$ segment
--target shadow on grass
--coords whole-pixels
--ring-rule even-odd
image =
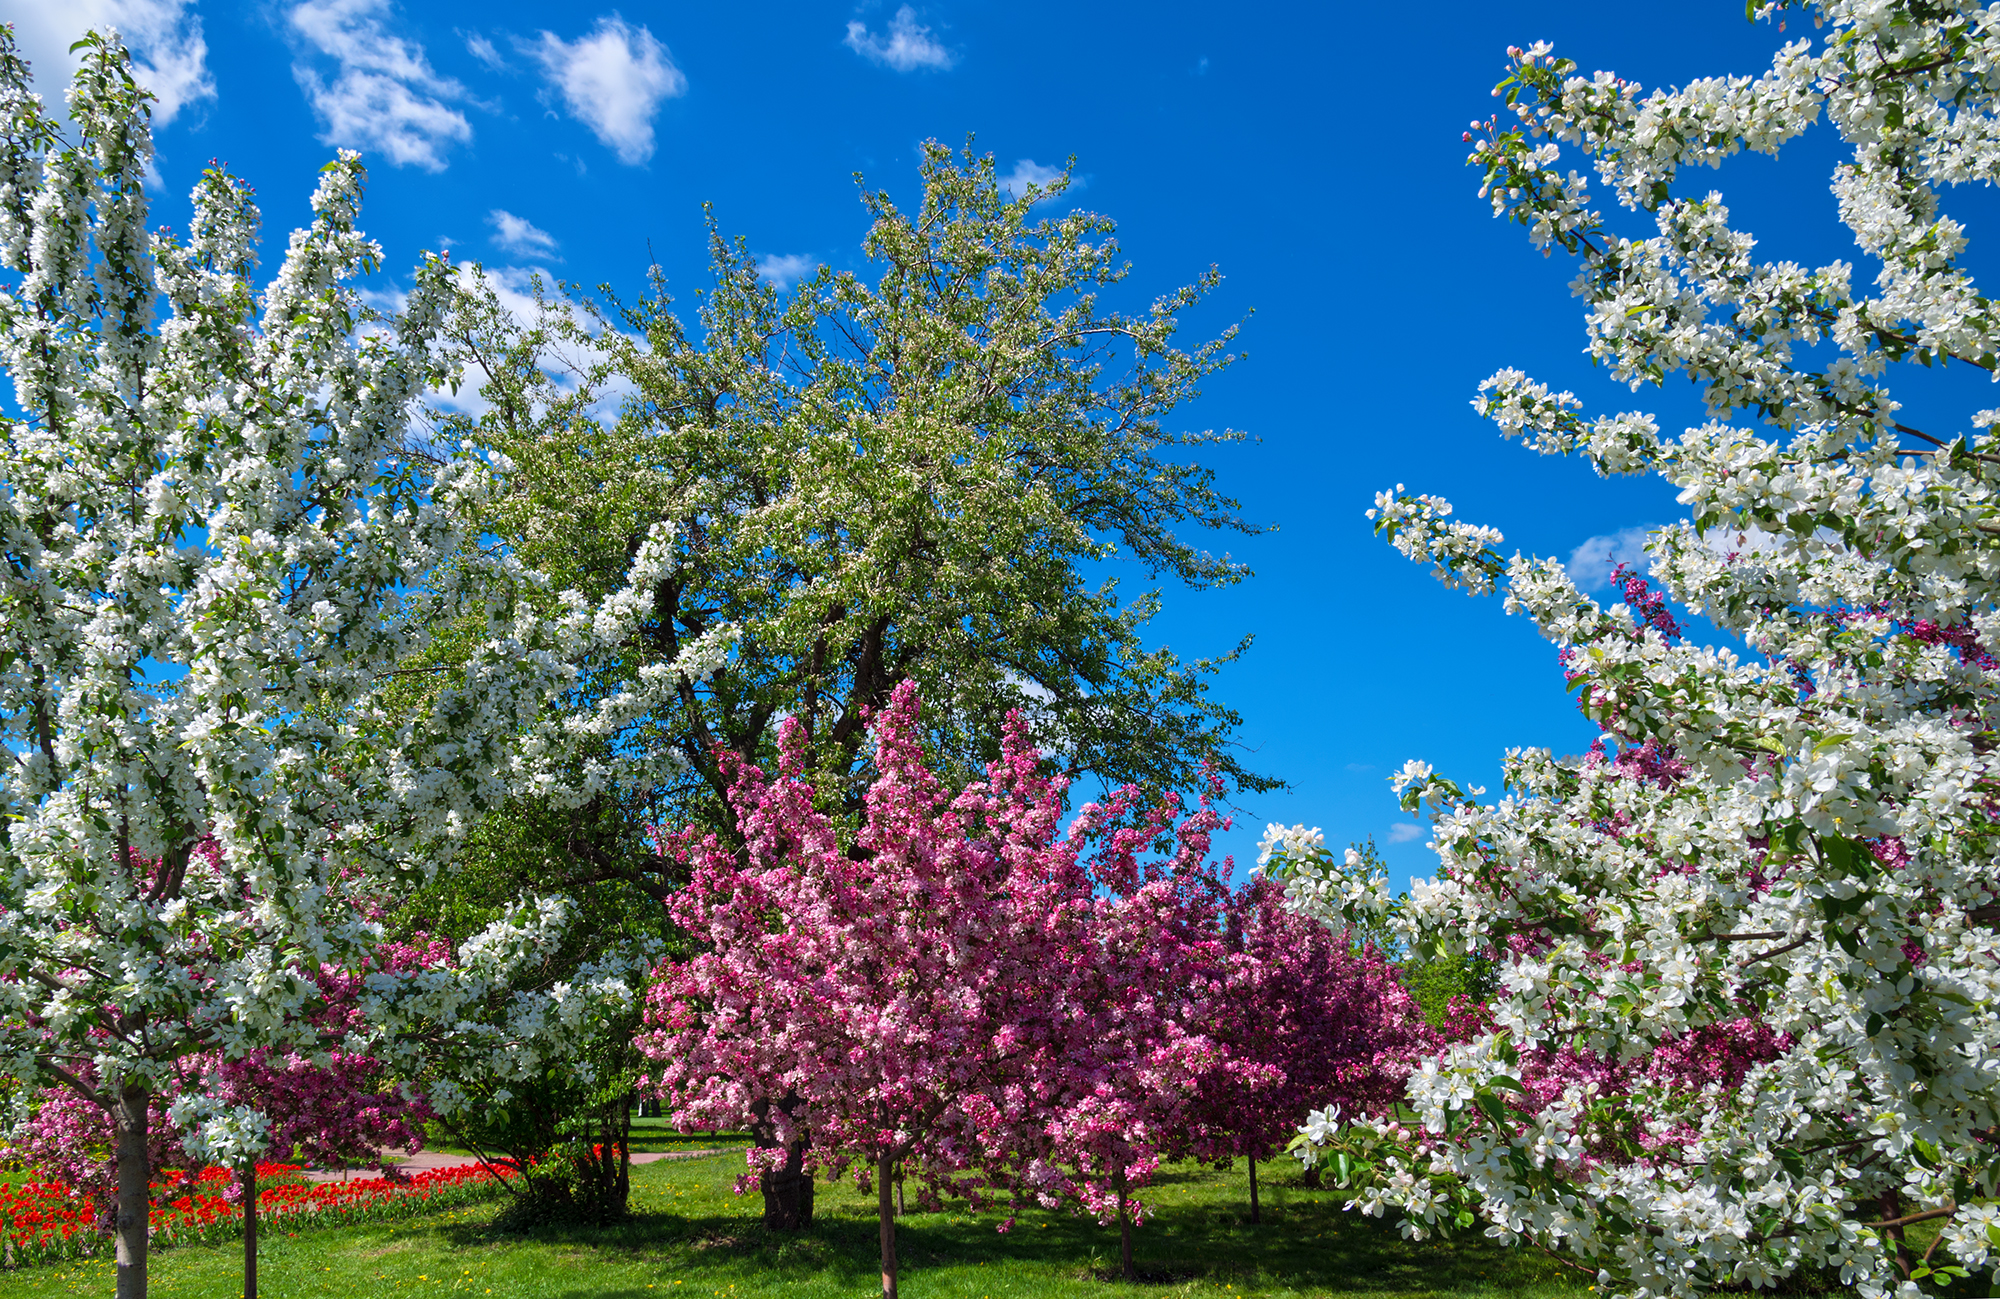
[[[1193,1281],[1329,1293],[1380,1292],[1511,1295],[1582,1289],[1589,1282],[1534,1253],[1504,1248],[1473,1233],[1447,1241],[1407,1242],[1392,1224],[1342,1212],[1338,1195],[1274,1187],[1259,1225],[1229,1203],[1162,1204],[1134,1236],[1141,1282],[1181,1285]],[[828,1195],[839,1206],[818,1214],[812,1228],[790,1233],[767,1231],[752,1213],[696,1216],[644,1211],[611,1226],[546,1228],[504,1237],[474,1223],[443,1231],[458,1246],[471,1247],[509,1240],[623,1256],[699,1271],[717,1271],[767,1284],[815,1281],[844,1290],[872,1291],[879,1273],[877,1226],[872,1217]],[[1022,1269],[1087,1285],[1117,1282],[1117,1233],[1088,1219],[1054,1214],[1024,1214],[1009,1233],[997,1232],[997,1216],[956,1212],[907,1214],[898,1220],[898,1254],[902,1272],[912,1280],[931,1270]]]

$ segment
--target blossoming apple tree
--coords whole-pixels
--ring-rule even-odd
[[[1178,1153],[1258,1155],[1318,1097],[1365,1108],[1406,1072],[1415,1007],[1379,960],[1350,959],[1340,936],[1275,906],[1276,891],[1263,881],[1235,892],[1206,857],[1220,816],[1126,786],[1083,808],[1063,833],[1065,778],[1046,773],[1021,716],[1011,715],[986,778],[955,789],[926,762],[915,684],[905,681],[871,725],[876,742],[863,824],[847,834],[801,776],[808,752],[796,723],[786,723],[779,778],[738,765],[731,798],[744,848],[693,829],[662,833],[661,848],[691,874],[672,911],[705,950],[659,969],[639,1046],[654,1066],[646,1082],[683,1127],[771,1123],[775,1143],[749,1152],[745,1185],[783,1160],[836,1175],[852,1166],[877,1191],[885,1295],[897,1287],[893,1183],[907,1164],[930,1205],[943,1196],[1078,1209],[1119,1224],[1122,1265],[1133,1273],[1132,1227],[1146,1212],[1138,1196],[1162,1161]]]
[[[627,991],[614,970],[493,1000],[512,970],[548,947],[566,912],[560,900],[526,899],[443,967],[368,970],[381,936],[367,903],[448,858],[453,841],[560,747],[561,730],[544,705],[573,683],[580,647],[629,629],[639,598],[629,592],[549,618],[524,597],[534,579],[464,526],[506,468],[465,449],[432,463],[405,454],[405,410],[426,386],[445,379],[431,345],[453,289],[446,264],[425,259],[400,314],[371,317],[353,285],[381,254],[354,226],[364,171],[351,153],[327,164],[302,229],[261,291],[251,282],[259,217],[247,185],[217,169],[201,177],[185,235],[147,231],[148,104],[116,39],[94,37],[69,95],[71,127],[44,112],[8,30],[0,27],[0,358],[14,381],[0,452],[0,1069],[29,1086],[63,1084],[110,1113],[116,1131],[118,1295],[145,1293],[149,1109],[187,1059],[303,1049],[325,1064],[323,974],[362,978],[343,1051],[370,1051],[402,1072],[454,1050],[484,1068],[521,1069]],[[269,1115],[186,1095],[174,1114],[190,1152],[235,1165],[268,1139]],[[414,711],[384,702],[435,628],[472,613],[482,633],[451,685]],[[641,589],[661,578],[655,546],[634,562]],[[455,1100],[448,1077],[426,1087],[441,1109]]]
[[[1213,914],[1221,929],[1214,988],[1205,1011],[1219,1048],[1220,1064],[1201,1075],[1168,1152],[1209,1161],[1247,1159],[1251,1222],[1261,1221],[1256,1163],[1281,1152],[1306,1113],[1334,1105],[1347,1114],[1388,1113],[1399,1099],[1413,1061],[1436,1041],[1386,953],[1285,906],[1285,892],[1262,876],[1223,896]]]
[[[836,1176],[855,1161],[879,1194],[883,1294],[897,1293],[893,1183],[904,1160],[916,1164],[929,1185],[981,1192],[964,1174],[990,1163],[995,1135],[1044,1118],[1032,1095],[1048,1058],[1065,1056],[1072,1039],[1067,996],[1090,949],[1094,905],[1089,877],[1057,834],[1063,780],[1036,774],[1037,758],[1017,718],[1010,726],[1006,754],[984,781],[953,794],[923,764],[915,689],[904,682],[874,725],[877,776],[866,793],[867,818],[849,844],[800,776],[805,737],[787,723],[778,780],[739,763],[732,791],[744,856],[710,833],[663,832],[661,849],[687,863],[692,882],[672,901],[675,917],[709,949],[663,970],[651,993],[641,1049],[656,1065],[649,1080],[681,1125],[730,1126],[760,1120],[776,1128],[776,1145],[748,1152],[753,1174],[787,1157]]]
[[[1740,640],[1749,653],[1694,642],[1645,588],[1602,608],[1553,560],[1499,554],[1500,532],[1453,519],[1448,502],[1398,489],[1377,497],[1376,529],[1451,585],[1504,595],[1553,642],[1606,747],[1579,760],[1511,750],[1497,803],[1413,761],[1398,780],[1406,807],[1431,806],[1441,871],[1402,900],[1299,830],[1274,832],[1270,846],[1302,908],[1329,917],[1394,914],[1413,945],[1498,962],[1490,1025],[1425,1062],[1407,1086],[1416,1126],[1316,1117],[1303,1138],[1306,1158],[1337,1161],[1366,1212],[1399,1211],[1413,1233],[1485,1221],[1489,1234],[1542,1244],[1627,1296],[1680,1295],[1828,1269],[1863,1296],[1915,1293],[1991,1265],[2000,1249],[2000,951],[2000,773],[1994,761],[2000,635],[2000,409],[1967,410],[1942,427],[1915,428],[1889,390],[1898,363],[2000,372],[2000,317],[1966,268],[1967,229],[1944,208],[1951,188],[2000,176],[2000,26],[1971,4],[1826,0],[1806,8],[1824,34],[1786,41],[1762,76],[1711,78],[1652,94],[1607,72],[1588,77],[1543,44],[1513,52],[1502,113],[1469,131],[1486,198],[1542,248],[1578,259],[1590,356],[1635,389],[1684,373],[1707,399],[1709,421],[1669,438],[1646,413],[1586,414],[1579,399],[1506,369],[1482,384],[1474,406],[1537,452],[1580,455],[1605,474],[1656,473],[1679,488],[1690,517],[1652,536],[1653,571],[1671,598]],[[1831,186],[1873,283],[1843,260],[1812,267],[1760,258],[1717,194],[1683,173],[1746,149],[1775,154],[1821,120],[1846,147]],[[1939,1233],[1921,1249],[1907,1229],[1928,1221]],[[1605,214],[1594,183],[1634,215]]]

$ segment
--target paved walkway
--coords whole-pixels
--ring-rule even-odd
[[[449,1154],[425,1150],[413,1156],[392,1157],[395,1164],[405,1172],[414,1173],[438,1169],[455,1168],[479,1164],[480,1160],[473,1156]],[[631,1155],[630,1162],[636,1166],[666,1160],[690,1159],[734,1152],[742,1147],[727,1147],[710,1149],[638,1152]],[[341,1170],[307,1170],[306,1177],[317,1182],[372,1179],[381,1175],[373,1168]]]

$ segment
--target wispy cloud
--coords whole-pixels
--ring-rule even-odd
[[[573,117],[583,122],[627,165],[643,164],[655,151],[653,118],[661,101],[684,94],[688,83],[666,48],[644,26],[634,28],[615,13],[599,19],[591,34],[569,43],[546,31],[526,50],[541,63],[546,77]]]
[[[306,0],[292,9],[288,20],[292,31],[318,54],[331,58],[337,65],[330,79],[304,57],[294,62],[293,73],[326,129],[320,138],[326,143],[379,151],[397,165],[413,165],[433,172],[445,170],[448,147],[471,141],[473,130],[463,113],[448,104],[468,97],[463,85],[432,70],[421,45],[390,34],[383,22],[393,14],[390,0]]]
[[[923,69],[948,70],[956,58],[944,45],[931,37],[929,27],[917,23],[914,9],[907,4],[900,7],[889,22],[886,37],[872,32],[860,19],[848,22],[844,42],[849,48],[871,60],[901,73]]]
[[[497,207],[489,213],[488,222],[495,229],[491,241],[502,249],[521,257],[554,256],[559,242],[550,234],[525,219]]]
[[[1611,534],[1590,537],[1573,551],[1566,566],[1571,579],[1583,590],[1609,589],[1611,572],[1620,563],[1639,573],[1650,573],[1650,560],[1645,551],[1646,540],[1654,525],[1625,528]]]
[[[1017,200],[1023,197],[1030,185],[1045,191],[1049,185],[1063,176],[1064,168],[1057,166],[1039,164],[1031,159],[1018,159],[1012,172],[998,179],[999,188],[1011,198]],[[1071,187],[1080,188],[1081,182],[1072,180]]]
[[[498,71],[505,70],[507,66],[506,61],[490,38],[475,32],[468,34],[463,34],[467,50],[477,60],[491,70]]]
[[[167,125],[185,106],[216,97],[216,86],[206,64],[207,49],[200,20],[190,0],[65,0],[61,3],[29,3],[8,6],[7,20],[14,24],[21,52],[33,65],[37,87],[50,104],[60,105],[66,82],[82,58],[68,48],[88,31],[116,29],[134,56],[134,78],[155,96],[153,119],[156,125]]]
[[[817,260],[806,254],[767,254],[758,257],[756,264],[758,274],[779,290],[785,289],[814,272],[818,265]]]
[[[1390,827],[1385,836],[1388,842],[1393,844],[1412,842],[1424,837],[1425,832],[1424,828],[1416,824],[1405,822],[1398,822]]]

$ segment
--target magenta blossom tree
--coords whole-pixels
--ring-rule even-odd
[[[1252,1222],[1260,1221],[1257,1164],[1284,1150],[1309,1112],[1332,1106],[1347,1114],[1386,1114],[1400,1097],[1413,1061],[1438,1043],[1386,953],[1288,909],[1282,887],[1261,876],[1227,897],[1222,910],[1227,968],[1209,1019],[1220,1048],[1220,1062],[1203,1075],[1172,1153],[1206,1160],[1247,1159]]]
[[[917,741],[917,693],[906,683],[875,722],[877,778],[867,794],[864,825],[850,846],[813,804],[813,790],[798,778],[799,732],[784,728],[780,777],[769,783],[754,766],[735,769],[731,800],[745,844],[741,859],[713,836],[662,835],[662,851],[686,860],[692,882],[673,902],[674,918],[710,950],[658,973],[639,1046],[657,1065],[649,1081],[683,1128],[738,1125],[763,1117],[776,1126],[779,1145],[749,1154],[753,1174],[804,1143],[809,1167],[837,1177],[854,1163],[879,1194],[883,1294],[896,1294],[897,1270],[890,1182],[898,1164],[913,1158],[931,1179],[976,1164],[982,1151],[966,1142],[966,1110],[1018,1092],[1067,1031],[1065,991],[1089,936],[1090,881],[1056,836],[1062,782],[1039,777],[1021,724],[1010,722],[1004,756],[986,780],[952,796],[924,766]]]
[[[788,728],[777,781],[746,765],[735,770],[731,801],[745,846],[740,856],[711,835],[662,834],[661,850],[685,861],[692,883],[673,903],[675,918],[709,950],[657,973],[639,1046],[657,1065],[648,1081],[683,1128],[771,1122],[779,1145],[749,1152],[750,1178],[803,1144],[808,1168],[837,1176],[851,1168],[878,1192],[884,1295],[895,1295],[897,1274],[891,1178],[900,1164],[915,1169],[927,1198],[951,1192],[984,1204],[998,1196],[1125,1217],[1125,1260],[1130,1267],[1129,1223],[1144,1211],[1130,1196],[1150,1175],[1218,1049],[1203,1025],[1220,982],[1222,946],[1213,908],[1223,892],[1213,872],[1196,872],[1218,819],[1206,806],[1176,827],[1177,803],[1143,804],[1132,790],[1086,808],[1063,837],[1065,781],[1041,776],[1023,724],[1010,718],[1000,759],[983,780],[953,794],[926,768],[918,744],[918,697],[906,683],[874,723],[877,777],[866,796],[864,823],[849,843],[813,804],[813,790],[798,778],[796,731]],[[1162,859],[1141,863],[1141,854],[1163,839],[1174,845]]]

